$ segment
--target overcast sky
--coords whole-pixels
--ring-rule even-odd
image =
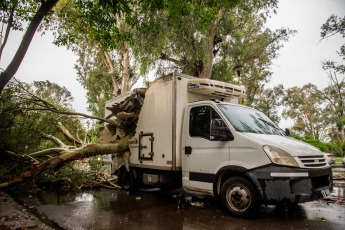
[[[339,36],[335,36],[320,42],[320,27],[332,13],[344,18],[345,12],[345,0],[280,0],[278,7],[277,14],[272,16],[267,23],[267,27],[273,29],[284,27],[297,30],[297,34],[290,39],[279,52],[280,56],[275,60],[272,68],[273,74],[271,81],[268,85],[270,87],[281,84],[286,88],[294,86],[301,86],[310,82],[317,85],[321,89],[327,86],[328,80],[326,73],[322,69],[322,60],[340,60],[336,54],[344,40]],[[52,44],[53,38],[51,34],[47,33],[43,36],[38,32],[34,38],[24,59],[16,75],[19,80],[30,83],[35,80],[39,81],[48,80],[65,87],[72,92],[74,99],[73,105],[76,111],[86,113],[86,96],[85,91],[76,79],[76,72],[74,69],[76,58],[72,52],[64,47],[58,47]],[[0,64],[0,68],[5,68],[12,58],[22,38],[22,33],[12,33],[3,54]],[[291,124],[291,122],[282,121],[280,125],[283,129]]]

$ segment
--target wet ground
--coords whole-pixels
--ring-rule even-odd
[[[242,219],[231,217],[211,196],[201,199],[183,194],[181,190],[168,192],[152,191],[140,191],[132,193],[128,193],[122,190],[99,189],[93,190],[88,190],[78,193],[41,192],[37,197],[21,197],[26,206],[44,219],[52,221],[51,226],[56,229],[173,229],[282,229],[345,229],[345,204],[341,202],[335,203],[345,197],[345,187],[335,187],[330,199],[300,204],[290,208],[275,206],[262,206],[260,213],[255,219]],[[339,180],[340,186],[344,183]]]

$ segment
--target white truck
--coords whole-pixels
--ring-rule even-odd
[[[140,112],[135,135],[130,142],[129,164],[118,171],[119,183],[127,188],[136,185],[165,187],[171,185],[182,186],[188,193],[210,195],[220,198],[232,215],[246,217],[254,215],[259,209],[262,204],[299,203],[318,199],[332,192],[332,172],[323,155],[317,148],[292,138],[287,135],[259,110],[243,106],[238,104],[238,98],[245,96],[245,89],[239,86],[213,80],[196,78],[181,74],[175,73],[159,79],[151,83],[145,94],[145,98]],[[106,108],[121,101],[132,93],[127,93],[107,102]],[[106,110],[106,117],[111,112]]]

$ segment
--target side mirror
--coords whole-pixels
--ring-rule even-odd
[[[286,137],[287,136],[291,136],[290,131],[287,127],[285,130]]]
[[[234,136],[232,134],[229,129],[223,121],[222,119],[217,118],[211,120],[210,129],[210,140],[213,141],[230,141],[234,140]]]

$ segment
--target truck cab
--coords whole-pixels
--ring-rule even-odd
[[[261,204],[299,203],[321,198],[332,190],[332,173],[321,152],[316,148],[288,136],[280,129],[266,116],[259,110],[235,104],[212,100],[189,103],[185,108],[182,150],[183,154],[182,165],[182,178],[184,189],[191,192],[208,194],[220,197],[231,213],[237,216],[251,216],[257,211]]]

